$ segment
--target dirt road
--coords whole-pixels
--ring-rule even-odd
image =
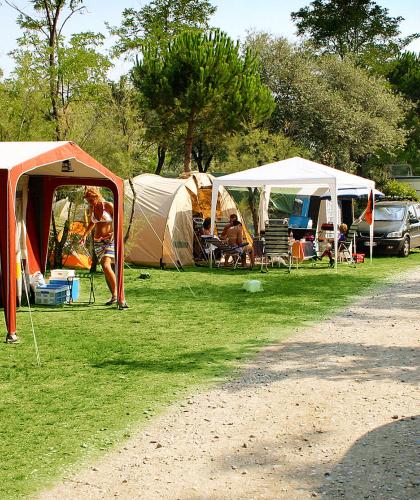
[[[418,382],[418,351],[420,335],[420,269],[395,278],[394,283],[372,292],[335,318],[298,332],[286,342],[263,350],[239,378],[223,386],[194,396],[169,408],[163,416],[157,418],[119,450],[47,492],[40,495],[40,499],[105,499],[117,497],[127,499],[303,499],[315,497],[359,499],[414,499],[420,496],[418,455],[420,422]]]

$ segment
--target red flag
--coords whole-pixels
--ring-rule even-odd
[[[371,190],[368,200],[364,218],[369,225],[372,225],[373,219],[372,217],[373,213],[373,190]]]

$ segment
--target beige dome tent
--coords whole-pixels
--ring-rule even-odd
[[[205,173],[193,173],[189,178],[183,179],[166,178],[151,174],[143,174],[132,179],[135,195],[129,182],[125,181],[125,211],[126,235],[128,227],[128,238],[125,244],[125,258],[127,262],[137,264],[154,266],[159,265],[172,266],[181,264],[182,266],[194,264],[193,249],[194,230],[193,225],[193,217],[198,214],[204,218],[209,217],[211,208],[212,176]],[[226,190],[222,189],[219,193],[217,204],[216,218],[227,219],[231,213],[236,213],[240,216],[234,200]]]

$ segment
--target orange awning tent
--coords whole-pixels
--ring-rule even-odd
[[[8,334],[14,334],[16,330],[16,317],[17,271],[23,239],[25,244],[25,257],[28,273],[32,274],[38,271],[45,272],[47,257],[48,242],[53,195],[56,188],[65,185],[94,185],[109,188],[114,195],[114,234],[116,254],[115,267],[117,278],[117,290],[118,302],[121,307],[124,303],[123,270],[123,181],[80,148],[74,142],[0,142],[0,258],[1,294]],[[70,167],[62,163],[69,159]],[[20,203],[23,197],[25,203]]]

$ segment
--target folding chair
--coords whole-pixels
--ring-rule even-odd
[[[230,221],[228,220],[220,219],[215,221],[215,225],[217,234],[220,240],[223,231],[227,224],[229,224]]]
[[[338,250],[338,254],[340,259],[344,259],[349,265],[356,267],[356,261],[353,257],[353,250],[355,250],[355,240],[357,228],[357,224],[352,224],[347,232],[345,241],[339,242]]]
[[[203,236],[202,238],[207,245],[212,245],[221,251],[221,257],[218,263],[217,267],[220,267],[223,259],[225,259],[225,263],[227,258],[232,257],[233,259],[233,269],[236,269],[240,259],[244,252],[244,247],[249,245],[245,242],[244,246],[233,246],[221,240],[217,237],[211,236]]]
[[[262,273],[265,265],[265,271],[268,271],[268,265],[269,259],[272,264],[274,256],[284,259],[288,262],[288,272],[291,272],[292,258],[291,249],[289,244],[288,225],[288,221],[281,219],[277,220],[273,219],[266,222],[265,229],[263,252],[261,263],[261,271]]]

